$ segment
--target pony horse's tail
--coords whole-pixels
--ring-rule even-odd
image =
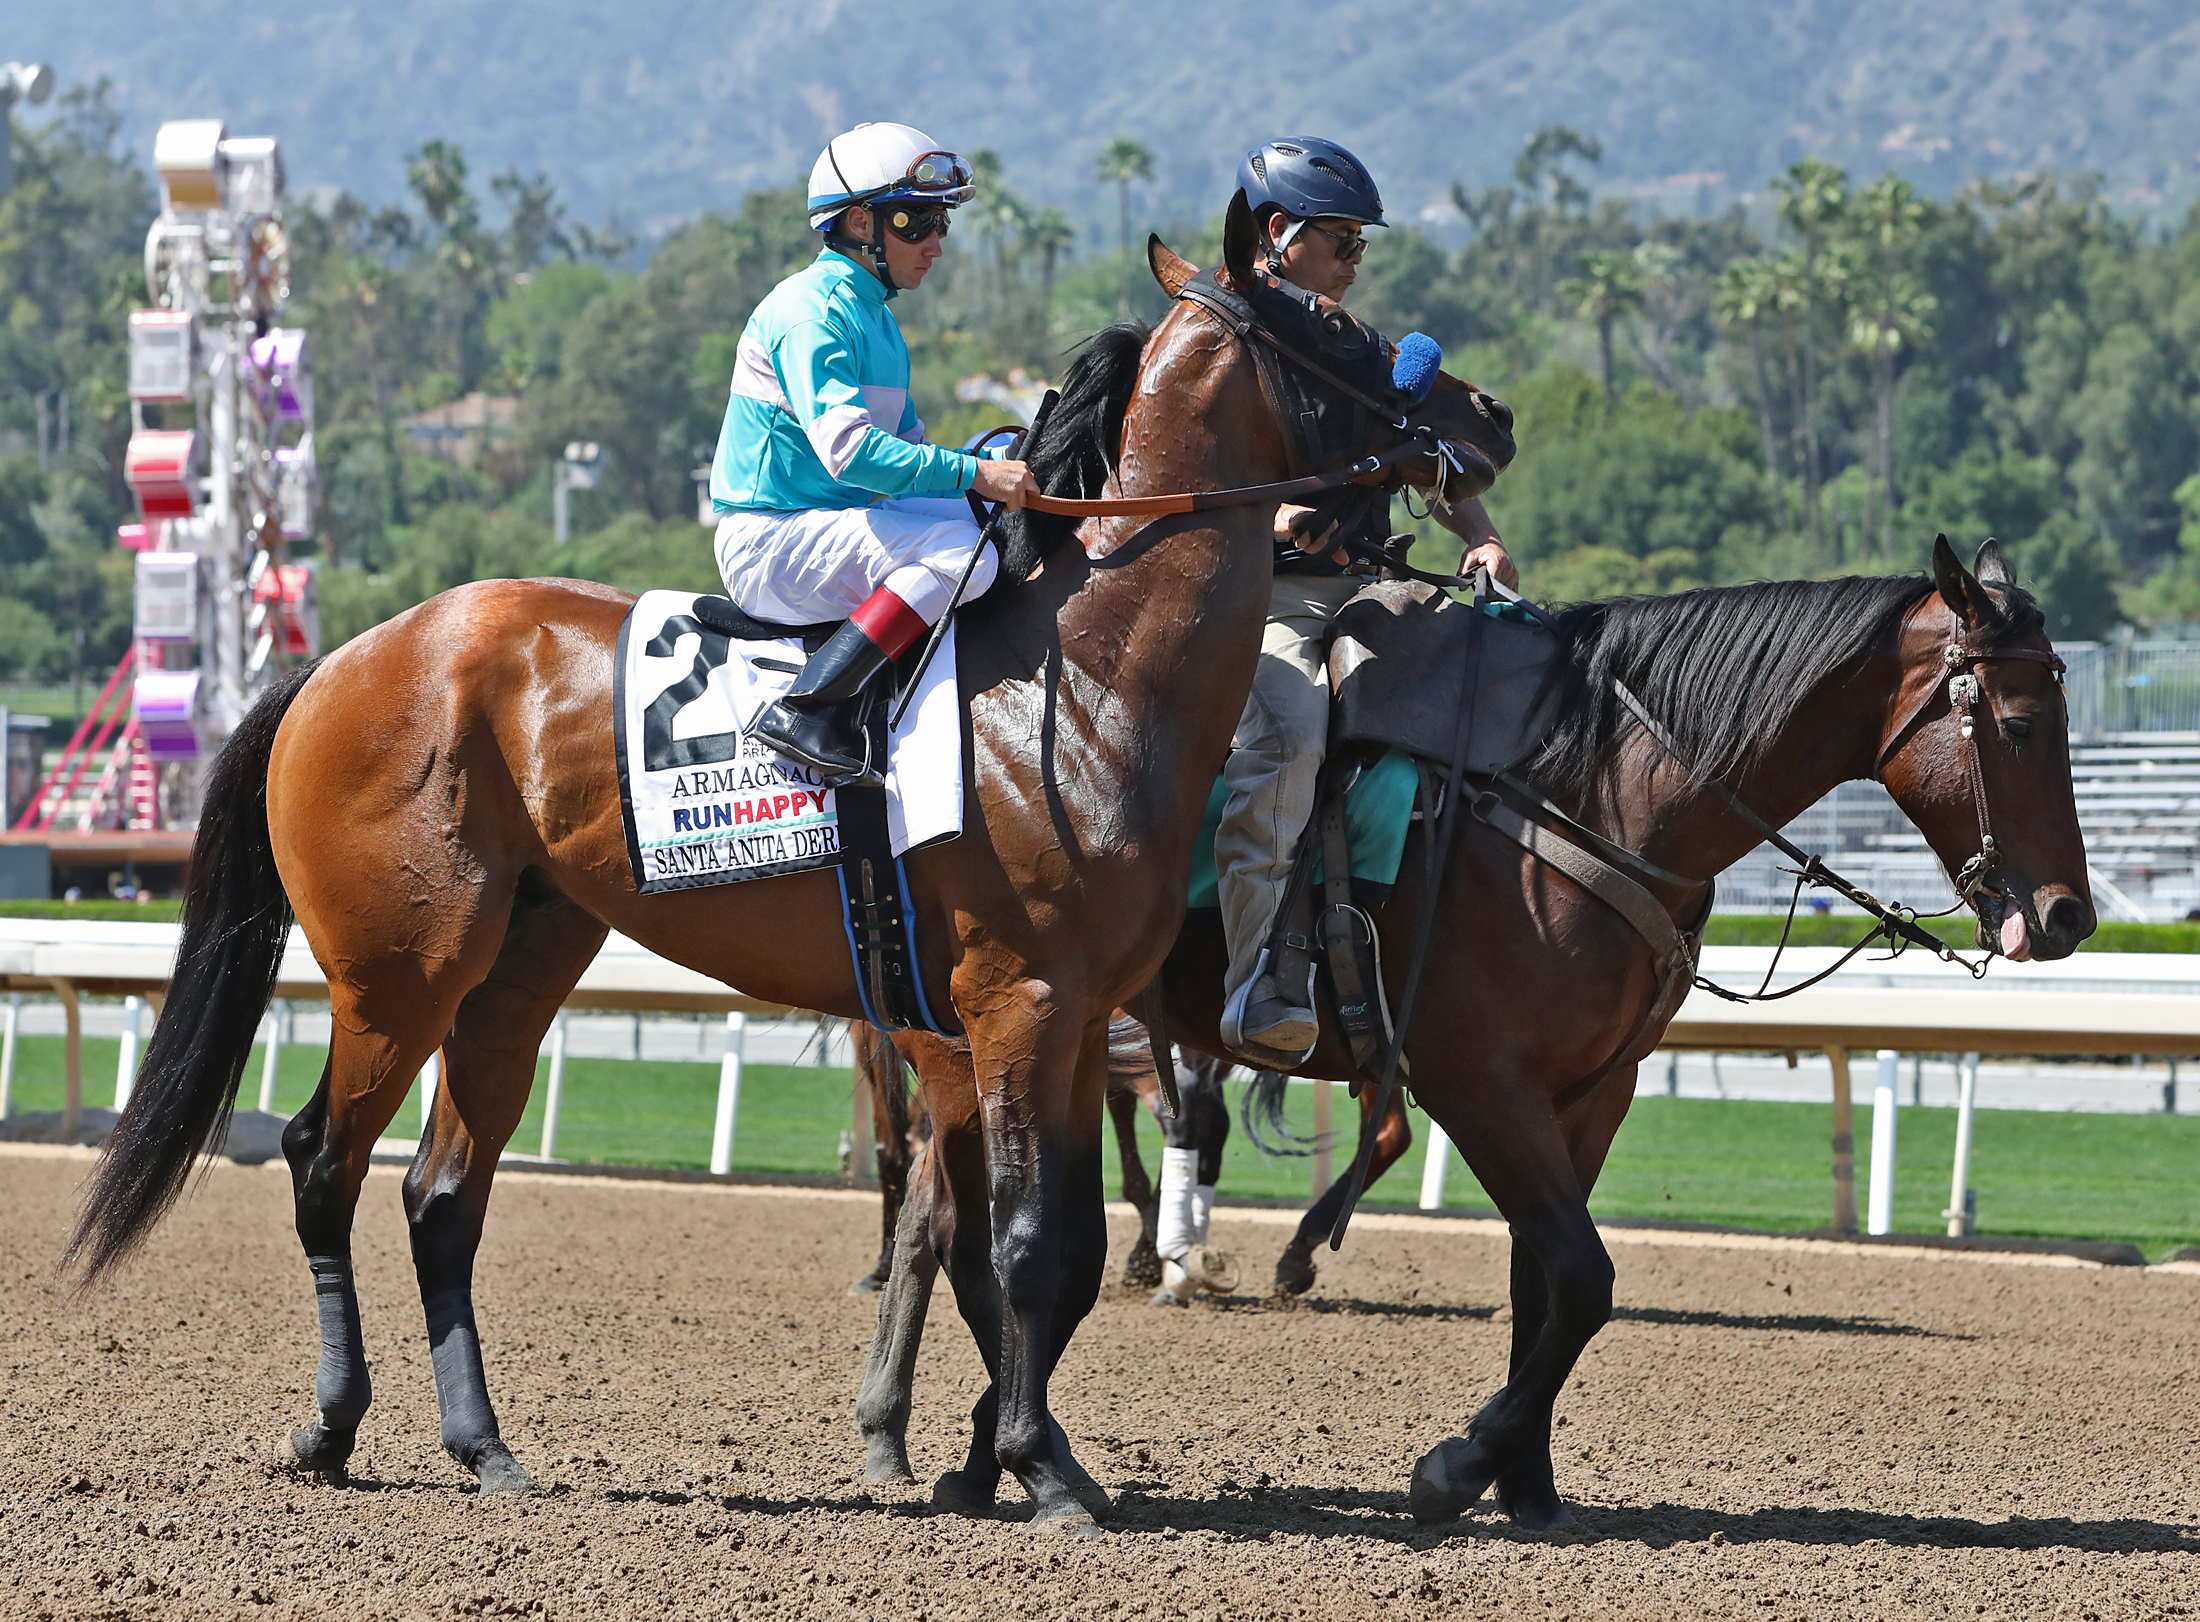
[[[1240,1108],[1240,1119],[1249,1137],[1262,1154],[1273,1157],[1308,1157],[1334,1142],[1335,1133],[1300,1136],[1292,1130],[1285,1116],[1286,1091],[1290,1077],[1264,1069],[1255,1069],[1242,1096]]]
[[[266,779],[277,728],[315,666],[308,664],[281,675],[247,713],[211,765],[185,895],[179,948],[164,1007],[150,1039],[133,1091],[90,1182],[60,1268],[79,1268],[86,1287],[133,1250],[180,1195],[194,1160],[223,1139],[242,1074],[278,973],[293,914],[274,861],[267,817]]]

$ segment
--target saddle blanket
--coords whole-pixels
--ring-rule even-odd
[[[842,853],[837,796],[809,770],[745,735],[760,712],[790,688],[808,656],[804,637],[793,629],[763,626],[733,612],[728,602],[680,592],[650,591],[638,599],[621,628],[613,680],[623,826],[639,893],[649,893],[762,878],[836,865]],[[960,833],[963,808],[961,725],[952,625],[889,745],[885,795],[887,829],[894,856]]]
[[[1391,748],[1349,784],[1346,794],[1346,824],[1354,879],[1389,887],[1396,882],[1415,805],[1419,772],[1410,756]],[[1219,777],[1209,799],[1196,841],[1187,905],[1193,910],[1218,908],[1219,900],[1214,842],[1229,795],[1227,783]],[[1320,852],[1317,846],[1314,881],[1321,880]]]

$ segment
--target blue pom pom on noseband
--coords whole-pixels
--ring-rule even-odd
[[[1412,405],[1417,405],[1427,396],[1441,368],[1442,354],[1440,346],[1431,338],[1419,332],[1411,332],[1399,341],[1393,369],[1393,385]]]

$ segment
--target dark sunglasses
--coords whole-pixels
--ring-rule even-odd
[[[1329,240],[1338,259],[1345,263],[1354,263],[1363,258],[1368,246],[1367,240],[1363,235],[1349,234],[1320,227],[1310,222],[1303,228]]]
[[[948,234],[951,224],[947,210],[934,208],[916,209],[889,207],[885,215],[885,227],[903,241],[913,244],[923,243],[935,233],[943,238]]]

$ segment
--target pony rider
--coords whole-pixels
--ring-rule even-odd
[[[1221,1038],[1230,1049],[1266,1068],[1287,1073],[1310,1052],[1319,1035],[1311,962],[1287,984],[1270,959],[1270,939],[1301,834],[1311,818],[1330,709],[1325,655],[1331,621],[1372,572],[1349,561],[1334,523],[1314,534],[1315,509],[1284,505],[1277,510],[1275,576],[1261,658],[1224,772],[1229,794],[1215,842],[1219,897],[1230,957]],[[1365,250],[1364,227],[1384,225],[1382,203],[1372,178],[1351,152],[1323,138],[1274,139],[1246,154],[1237,176],[1264,240],[1267,272],[1292,291],[1339,300],[1352,285]],[[1455,508],[1472,539],[1461,569],[1489,567],[1510,586],[1518,574],[1478,499]],[[1387,502],[1375,501],[1367,507],[1367,537],[1380,544],[1389,534]]]
[[[1270,944],[1301,836],[1311,819],[1329,719],[1327,652],[1331,621],[1372,572],[1338,548],[1342,539],[1363,538],[1379,545],[1389,536],[1387,499],[1365,505],[1362,536],[1347,538],[1310,508],[1282,505],[1276,512],[1274,581],[1261,658],[1223,773],[1229,793],[1214,843],[1220,905],[1229,954],[1220,1037],[1228,1048],[1266,1069],[1289,1074],[1319,1037],[1311,960],[1297,957],[1288,976],[1272,961]],[[1237,177],[1265,244],[1267,272],[1289,291],[1340,300],[1353,284],[1366,247],[1364,228],[1386,224],[1373,178],[1349,151],[1323,138],[1289,137],[1270,141],[1244,155]],[[1186,1305],[1209,1274],[1205,1250],[1214,1192],[1212,1161],[1180,1131],[1165,1138],[1155,1244],[1164,1268],[1154,1304]],[[1488,566],[1510,586],[1518,574],[1478,499],[1454,508],[1472,539],[1461,570]]]
[[[845,621],[808,661],[787,694],[760,714],[751,732],[836,787],[879,783],[885,762],[871,760],[865,721],[872,679],[940,618],[980,535],[963,491],[1018,508],[1035,488],[1024,462],[928,444],[911,402],[909,352],[888,304],[919,284],[943,251],[951,211],[976,195],[970,165],[909,125],[873,122],[833,138],[813,166],[808,187],[809,224],[824,237],[817,260],[780,283],[752,312],[739,342],[727,409],[711,472],[716,559],[731,599],[755,619],[784,624]],[[979,596],[993,583],[998,565],[989,543],[965,594]]]

